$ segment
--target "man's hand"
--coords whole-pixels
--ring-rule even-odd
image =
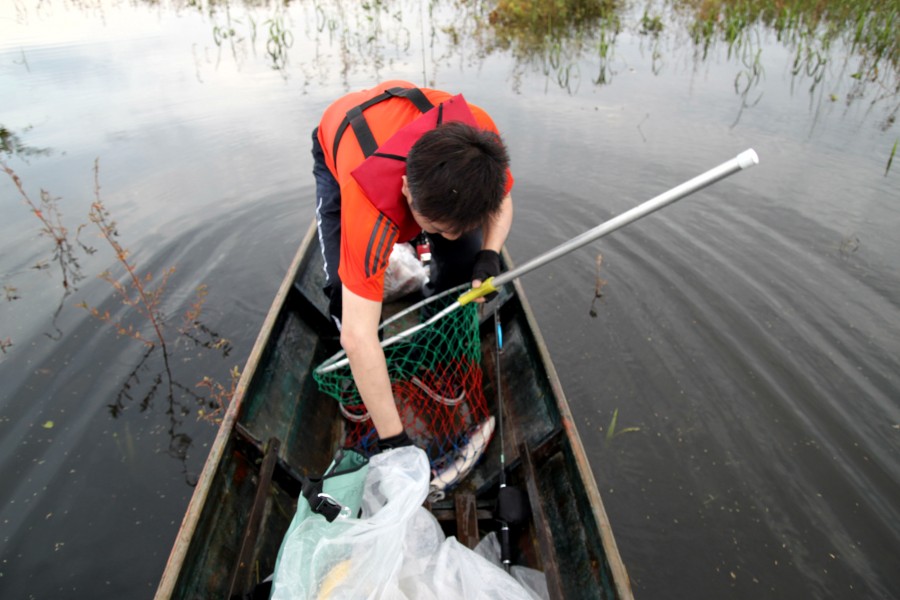
[[[496,252],[492,250],[481,250],[476,256],[475,264],[473,269],[472,280],[473,288],[478,288],[487,278],[496,276],[501,272],[500,255]],[[484,297],[474,300],[477,302],[482,302],[493,299],[498,294],[494,292]]]

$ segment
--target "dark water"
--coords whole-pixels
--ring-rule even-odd
[[[896,565],[900,549],[900,277],[896,268],[900,250],[900,164],[887,166],[898,136],[896,76],[886,61],[874,81],[858,76],[860,55],[837,39],[827,49],[825,67],[808,59],[810,43],[755,26],[736,45],[714,38],[706,54],[690,40],[685,13],[647,4],[666,26],[657,37],[647,33],[643,3],[618,9],[618,32],[602,19],[543,43],[488,16],[491,6],[475,3],[217,3],[21,2],[0,7],[0,123],[24,146],[49,153],[2,153],[36,206],[45,189],[69,234],[98,251],[89,255],[76,243],[62,263],[8,173],[0,173],[0,274],[4,287],[0,327],[0,598],[138,598],[152,595],[216,427],[196,418],[209,394],[197,385],[205,376],[227,386],[231,367],[242,366],[281,278],[313,213],[308,134],[324,107],[339,94],[394,76],[462,93],[491,112],[510,146],[515,177],[516,226],[508,244],[514,259],[523,261],[753,146],[761,164],[525,277],[524,282],[571,403],[637,596],[647,598],[888,598],[900,596]],[[150,288],[173,266],[161,300],[168,356],[121,335],[77,305],[83,302],[152,337],[147,320],[126,307],[99,273],[124,274],[87,214],[97,192],[118,225],[119,241]],[[205,283],[207,294],[196,327],[182,320]],[[595,299],[598,254],[602,255],[602,298]]]

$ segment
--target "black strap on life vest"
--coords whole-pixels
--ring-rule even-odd
[[[378,103],[393,97],[402,97],[411,101],[422,114],[435,107],[419,88],[411,88],[393,87],[349,110],[337,130],[333,145],[333,161],[337,166],[337,156],[339,144],[344,133],[348,127],[352,128],[365,157],[369,157],[376,151],[378,146],[363,114],[366,109]]]

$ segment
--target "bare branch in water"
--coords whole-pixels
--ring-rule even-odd
[[[602,255],[598,253],[596,260],[596,276],[594,296],[589,313],[591,317],[597,318],[597,312],[595,306],[598,299],[602,299],[603,295],[602,289],[608,282],[601,277],[601,271],[603,260]]]

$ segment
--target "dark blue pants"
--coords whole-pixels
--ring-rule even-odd
[[[312,133],[313,174],[316,184],[316,216],[320,246],[323,256],[326,275],[325,293],[330,297],[330,312],[339,324],[341,317],[341,287],[338,272],[340,253],[341,209],[340,186],[326,165],[323,151],[317,137],[317,128]],[[439,235],[428,235],[432,248],[431,277],[423,292],[426,297],[470,281],[476,255],[481,248],[482,230],[474,230],[455,240],[448,240]]]
[[[324,153],[318,140],[316,127],[312,134],[313,173],[316,184],[316,216],[320,247],[323,255],[326,278],[326,291],[330,288],[339,287],[338,269],[340,252],[341,214],[340,186],[326,165]]]

